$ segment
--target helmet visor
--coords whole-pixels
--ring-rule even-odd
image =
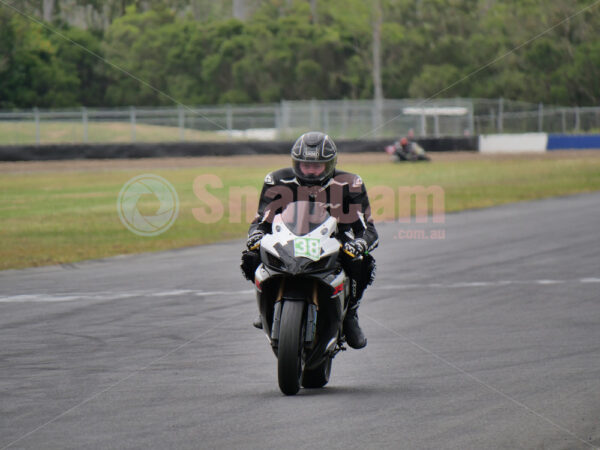
[[[309,184],[319,184],[331,177],[335,168],[336,162],[335,158],[329,161],[300,161],[296,159],[292,159],[294,171],[299,180]]]
[[[314,177],[318,178],[322,175],[326,168],[326,164],[323,162],[308,162],[300,161],[299,164],[299,169],[302,174],[306,177]]]
[[[326,176],[327,166],[327,162],[313,161],[303,161],[293,160],[294,171],[299,178],[303,181],[307,183],[317,183],[322,181]]]

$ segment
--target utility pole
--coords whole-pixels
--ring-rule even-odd
[[[233,0],[233,17],[242,21],[246,19],[246,0]]]
[[[46,22],[51,22],[54,16],[54,10],[55,0],[43,0],[43,20]]]
[[[318,23],[317,4],[317,0],[310,0],[310,7],[311,11],[312,21],[314,24]]]
[[[372,7],[373,49],[373,71],[372,71],[374,90],[374,100],[375,114],[373,122],[376,128],[382,124],[383,120],[383,95],[381,73],[381,38],[382,14],[380,0],[373,0]],[[380,133],[376,132],[376,136]]]

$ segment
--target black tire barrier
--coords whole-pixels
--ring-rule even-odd
[[[423,149],[427,152],[469,151],[476,152],[479,150],[479,136],[470,136],[468,137],[453,137],[431,138],[419,138],[415,140],[423,147]]]
[[[225,156],[259,154],[283,154],[289,152],[292,143],[272,142],[244,142],[234,143],[212,142],[186,143],[147,143],[125,144],[73,144],[6,146],[0,147],[0,161],[57,160],[94,159],[128,159],[160,157]]]
[[[64,160],[87,159],[128,159],[158,157],[230,156],[235,155],[278,154],[288,154],[294,141],[244,141],[242,142],[192,142],[170,143],[100,144],[57,144],[0,146],[0,161]],[[427,152],[454,151],[478,151],[478,141],[477,136],[467,138],[437,138],[415,139]],[[341,153],[349,153],[372,152],[376,153],[385,151],[385,146],[392,144],[395,139],[378,139],[376,140],[341,140],[335,141]]]

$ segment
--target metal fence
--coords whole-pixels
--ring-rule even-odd
[[[600,132],[600,107],[579,108],[548,106],[498,99],[446,99],[424,102],[420,100],[349,101],[285,101],[275,104],[247,105],[227,105],[196,107],[116,108],[85,108],[62,110],[37,109],[16,111],[0,111],[0,145],[60,143],[160,142],[253,139],[290,139],[307,130],[322,130],[337,138],[392,138],[412,132],[418,137],[457,136],[498,133],[547,132],[555,133]]]

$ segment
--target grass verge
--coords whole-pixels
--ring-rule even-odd
[[[116,255],[169,249],[244,237],[249,219],[254,213],[253,201],[237,201],[234,188],[245,187],[257,196],[265,173],[287,163],[287,158],[264,159],[264,164],[245,164],[238,158],[180,160],[180,167],[160,168],[161,160],[155,160],[152,166],[124,164],[124,168],[87,168],[83,170],[63,170],[48,163],[47,170],[31,172],[0,171],[0,269],[18,268],[79,261]],[[454,160],[438,160],[431,164],[395,165],[379,158],[341,161],[340,168],[361,174],[370,192],[377,186],[386,186],[395,190],[401,186],[440,186],[444,191],[446,212],[486,207],[513,202],[600,190],[600,152],[583,158],[579,155],[557,157],[543,156],[529,157],[478,157]],[[116,199],[122,187],[129,179],[144,173],[153,173],[168,179],[178,192],[180,203],[179,218],[168,231],[156,237],[141,237],[130,232],[122,225],[117,214]],[[196,207],[210,213],[209,206],[195,195],[193,188],[196,177],[203,174],[216,175],[223,183],[222,187],[206,188],[223,206],[222,218],[214,223],[200,223],[192,214]],[[391,220],[399,212],[377,207],[382,199],[373,197],[374,214]],[[146,214],[151,214],[159,206],[155,198],[143,198],[137,206]]]
[[[35,144],[38,131],[41,144],[79,143],[84,141],[84,125],[79,121],[64,122],[56,121],[42,121],[37,131],[34,122],[12,121],[2,121],[0,125],[0,145],[14,145]],[[137,122],[134,132],[130,123],[124,122],[89,122],[87,126],[87,143],[120,143],[141,142],[176,142],[181,140],[180,128],[172,126],[151,125]],[[223,141],[228,138],[225,134],[214,132],[209,132],[186,128],[182,137],[187,141]]]

